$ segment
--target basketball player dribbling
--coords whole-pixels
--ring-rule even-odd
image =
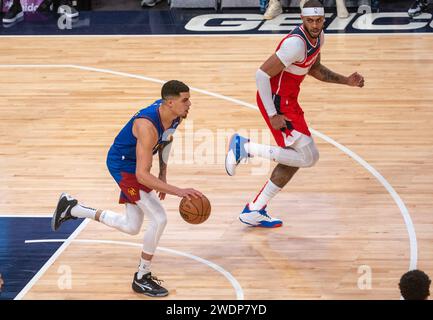
[[[266,207],[269,202],[290,180],[299,168],[311,167],[319,160],[319,153],[313,140],[304,117],[304,113],[297,101],[301,83],[307,74],[321,81],[357,87],[364,87],[364,78],[356,72],[347,77],[333,72],[320,63],[320,50],[324,42],[323,28],[325,20],[324,6],[317,0],[308,0],[302,9],[301,16],[303,23],[297,27],[280,42],[275,53],[265,61],[256,73],[257,95],[257,104],[279,147],[257,144],[236,133],[231,137],[225,163],[227,173],[233,177],[236,167],[242,160],[252,156],[256,156],[270,159],[278,163],[274,169],[270,178],[259,193],[245,207],[239,217],[240,221],[250,226],[255,226],[271,228],[282,226],[282,220],[271,217],[267,212]]]
[[[84,206],[65,192],[61,195],[52,219],[52,230],[57,230],[62,223],[70,219],[83,218],[90,218],[129,234],[139,234],[145,213],[150,221],[144,237],[140,262],[138,270],[134,276],[132,287],[135,292],[154,297],[168,296],[168,291],[160,285],[162,281],[151,275],[150,269],[151,261],[167,221],[167,215],[160,201],[168,194],[189,198],[198,198],[202,196],[200,192],[191,188],[182,189],[166,183],[167,160],[172,140],[172,135],[182,120],[186,118],[191,105],[189,89],[183,82],[172,80],[165,83],[161,90],[161,99],[136,113],[117,135],[108,153],[107,164],[110,173],[118,184],[121,190],[119,203],[123,203],[127,206],[125,216],[108,210],[98,210]],[[153,156],[159,152],[159,178],[150,173]],[[159,191],[159,199],[156,194],[154,190]]]

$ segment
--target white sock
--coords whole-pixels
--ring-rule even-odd
[[[312,142],[303,146],[299,146],[297,149],[289,148],[283,148],[274,146],[259,144],[250,142],[244,144],[246,152],[253,156],[257,156],[262,158],[266,158],[276,162],[287,166],[296,167],[308,167],[313,165],[318,159],[318,152],[315,146],[314,142]]]
[[[244,144],[244,148],[246,152],[252,156],[256,156],[273,160],[271,156],[273,154],[275,154],[275,150],[271,150],[277,147],[275,147],[268,145],[258,144],[253,142],[249,142]]]
[[[150,272],[150,268],[151,262],[150,260],[146,260],[142,258],[140,259],[140,263],[139,265],[137,278],[140,279],[146,274],[149,272]]]
[[[86,218],[95,219],[95,215],[97,210],[92,208],[86,207],[80,204],[78,204],[72,208],[71,211],[71,215],[75,217],[82,218]]]
[[[252,202],[249,203],[249,206],[250,210],[259,210],[263,208],[281,189],[281,188],[277,186],[270,180],[268,180],[262,189]]]
[[[260,144],[249,142],[250,143],[245,143],[244,147],[246,152],[253,156],[257,156],[263,158],[269,159],[276,162],[284,164],[288,162],[294,166],[302,162],[302,157],[298,152],[293,149],[286,149],[279,147],[268,145]]]

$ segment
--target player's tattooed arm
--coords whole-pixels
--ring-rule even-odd
[[[164,141],[160,145],[158,149],[159,163],[160,173],[160,177],[166,175],[167,171],[167,166],[170,152],[172,145],[173,140],[174,138],[172,134],[171,134],[163,138]],[[182,122],[182,119],[179,120],[179,126]]]
[[[324,81],[325,82],[335,83],[342,84],[348,84],[348,80],[347,77],[341,75],[334,72],[330,70],[326,67],[320,64],[318,71],[320,76],[320,80]]]
[[[311,68],[309,72],[310,75],[317,79],[321,81],[333,83],[344,84],[348,84],[348,78],[332,71],[320,63],[320,52],[319,55],[313,66]]]
[[[341,75],[332,71],[320,63],[320,52],[319,55],[313,66],[310,68],[309,74],[315,78],[321,81],[332,83],[343,84],[351,86],[362,87],[364,86],[364,77],[356,72],[352,74],[348,77]]]
[[[158,178],[162,181],[166,183],[167,183],[167,166],[173,139],[173,136],[170,136],[168,141],[163,142],[158,149],[159,165],[159,173]],[[159,196],[160,200],[164,200],[166,194],[164,193],[159,193]]]
[[[163,143],[164,144],[161,144],[158,150],[159,162],[159,171],[160,176],[163,175],[165,176],[167,172],[167,165],[170,151],[173,139],[171,137],[171,140]]]

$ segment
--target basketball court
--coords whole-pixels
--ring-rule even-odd
[[[171,293],[166,299],[194,300],[253,299],[399,299],[398,280],[408,269],[419,268],[431,273],[433,269],[433,235],[431,211],[433,207],[433,155],[432,110],[433,92],[432,33],[370,33],[330,33],[322,50],[322,63],[336,72],[347,74],[357,71],[366,78],[362,89],[323,83],[309,77],[303,82],[300,101],[320,152],[320,160],[313,168],[301,169],[268,207],[270,213],[283,220],[283,227],[274,229],[251,228],[239,223],[238,216],[246,203],[254,197],[268,178],[275,164],[257,159],[239,167],[236,176],[230,178],[224,170],[224,158],[229,136],[237,130],[260,142],[274,144],[255,104],[255,70],[274,50],[283,34],[241,34],[16,36],[0,37],[1,54],[0,73],[0,171],[0,221],[3,252],[17,252],[17,256],[3,253],[0,268],[5,284],[1,299],[151,299],[134,293],[131,289],[132,276],[137,267],[146,219],[138,236],[129,236],[94,221],[80,220],[60,233],[50,232],[50,219],[60,193],[66,191],[88,206],[124,213],[124,206],[117,204],[119,190],[105,166],[106,154],[116,134],[134,113],[159,98],[161,83],[176,78],[190,85],[192,106],[187,119],[177,130],[168,171],[168,183],[201,190],[212,203],[212,214],[204,224],[187,224],[178,213],[179,199],[170,195],[162,202],[168,213],[168,222],[151,267]],[[20,274],[26,274],[28,280],[19,282]]]

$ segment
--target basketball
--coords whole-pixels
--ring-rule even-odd
[[[211,205],[207,197],[203,195],[201,198],[193,198],[192,196],[190,201],[186,197],[181,200],[179,207],[179,211],[182,218],[187,222],[191,224],[200,224],[207,220],[210,214],[211,210]]]

